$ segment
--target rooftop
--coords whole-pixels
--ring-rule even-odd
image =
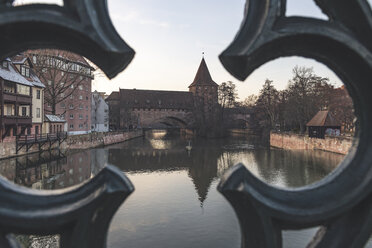
[[[210,74],[209,70],[203,56],[197,72],[193,82],[191,83],[189,87],[196,86],[218,86],[218,84],[214,82]]]
[[[333,117],[329,111],[319,111],[307,124],[306,126],[341,126],[341,124]]]

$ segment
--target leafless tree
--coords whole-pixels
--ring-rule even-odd
[[[235,104],[237,99],[238,99],[237,95],[236,86],[233,82],[229,81],[228,81],[220,84],[218,88],[218,99],[219,103],[222,108],[222,109],[232,107],[234,107]]]
[[[28,52],[34,67],[33,69],[35,73],[46,86],[45,90],[44,101],[51,109],[46,108],[45,111],[56,115],[56,108],[57,104],[64,101],[73,94],[76,89],[81,86],[82,83],[86,76],[90,76],[93,70],[90,66],[79,61],[74,60],[79,56],[66,51],[45,49]]]

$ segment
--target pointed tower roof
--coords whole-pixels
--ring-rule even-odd
[[[308,126],[341,126],[341,124],[333,117],[329,111],[320,111],[305,125]]]
[[[213,81],[210,74],[206,63],[203,56],[199,67],[194,80],[190,85],[189,88],[193,86],[218,86],[218,84]]]

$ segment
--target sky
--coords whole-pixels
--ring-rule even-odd
[[[292,70],[295,65],[312,67],[317,75],[329,78],[331,83],[338,87],[342,84],[336,75],[324,65],[319,63],[314,60],[297,57],[280,58],[267,63],[256,70],[243,82],[236,79],[227,72],[219,61],[218,56],[232,41],[238,30],[242,20],[245,0],[190,0],[186,1],[176,0],[107,0],[111,19],[120,36],[136,51],[136,55],[129,66],[112,80],[99,75],[93,82],[92,89],[109,93],[120,88],[127,88],[186,91],[194,78],[204,52],[205,59],[213,79],[218,84],[228,81],[232,81],[236,84],[240,101],[251,94],[258,94],[266,78],[272,80],[278,90],[285,89],[292,74]],[[312,0],[287,0],[287,16],[298,15],[326,19],[319,9]],[[62,0],[41,0],[37,1],[25,0],[16,0],[23,3],[32,2],[50,2],[61,4]],[[372,0],[368,0],[370,4]]]

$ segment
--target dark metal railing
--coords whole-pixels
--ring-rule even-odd
[[[67,132],[59,132],[55,133],[48,133],[38,134],[20,135],[16,136],[16,141],[20,144],[41,143],[39,142],[53,141],[61,139],[65,139],[67,136]]]
[[[242,236],[242,247],[282,248],[282,230],[299,229],[321,225],[325,227],[312,243],[312,247],[363,247],[372,231],[372,100],[369,81],[372,77],[372,12],[367,0],[313,0],[330,20],[286,16],[286,0],[248,0],[246,4],[244,20],[241,29],[232,44],[221,54],[220,59],[227,70],[238,79],[244,80],[258,67],[271,60],[284,56],[302,56],[315,59],[331,68],[343,81],[353,100],[357,122],[356,140],[349,153],[336,171],[315,184],[293,190],[275,188],[259,180],[241,164],[229,170],[221,180],[218,189],[232,205],[239,219]],[[41,193],[18,187],[0,177],[0,243],[2,247],[16,247],[16,242],[10,234],[15,233],[38,235],[60,234],[60,247],[99,248],[105,247],[108,228],[113,215],[126,198],[134,191],[134,187],[124,173],[112,166],[108,166],[87,183],[73,190],[54,193]],[[13,0],[0,0],[0,32],[3,36],[0,51],[2,58],[19,51],[31,48],[53,47],[78,52],[97,65],[109,78],[113,78],[131,62],[135,52],[118,36],[109,18],[106,1],[64,0],[64,7],[34,4],[12,7]],[[26,144],[30,139],[36,142],[46,137],[19,137],[18,141]],[[21,40],[19,34],[28,38]],[[54,35],[45,35],[52,30]]]
[[[67,132],[58,132],[56,133],[32,134],[26,135],[17,135],[16,138],[16,153],[18,153],[24,146],[26,149],[26,151],[30,151],[29,150],[33,145],[38,144],[39,146],[39,150],[41,150],[42,146],[45,144],[49,144],[49,148],[47,149],[51,149],[52,145],[53,144],[58,141],[60,145],[67,137]]]

